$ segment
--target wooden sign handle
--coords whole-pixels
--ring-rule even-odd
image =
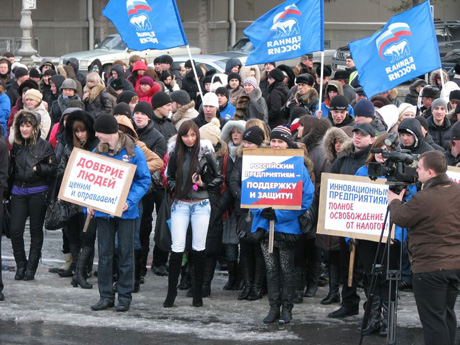
[[[353,278],[354,265],[355,257],[356,247],[353,243],[352,249],[350,253],[349,267],[348,278],[348,287],[350,287],[352,286]]]
[[[83,232],[86,233],[88,229],[90,222],[92,218],[92,217],[89,213],[86,218],[85,223],[83,228]]]
[[[270,220],[269,223],[269,238],[268,249],[268,253],[271,254],[273,253],[274,243],[274,220]]]

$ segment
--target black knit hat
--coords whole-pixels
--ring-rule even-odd
[[[458,120],[451,128],[451,140],[460,140],[460,123]]]
[[[274,69],[268,73],[268,77],[271,78],[272,78],[276,81],[283,81],[285,76],[284,75],[284,74],[280,69],[276,68]]]
[[[26,68],[20,67],[16,67],[13,72],[15,76],[15,78],[19,78],[28,75],[28,70]]]
[[[426,131],[428,131],[428,124],[426,118],[422,116],[416,116],[415,118]]]
[[[225,87],[218,87],[215,92],[216,95],[224,95],[228,100],[229,98],[229,92],[227,88]]]
[[[235,72],[231,73],[228,76],[228,81],[232,80],[230,79],[235,79],[239,80],[239,81],[241,85],[241,77],[239,73],[233,73]]]
[[[374,106],[372,102],[366,99],[362,99],[356,104],[354,108],[354,112],[355,116],[365,117],[374,118],[375,114],[375,110]],[[339,96],[337,96],[332,99],[334,99]]]
[[[311,74],[307,73],[302,73],[304,74],[299,74],[296,78],[296,83],[298,84],[300,83],[305,84],[310,86],[314,86],[313,85],[315,81],[314,78]]]
[[[185,105],[191,102],[191,99],[188,93],[184,90],[179,90],[172,93],[171,94],[171,100],[181,105]]]
[[[344,96],[340,95],[335,95],[330,102],[329,110],[347,110],[348,108],[348,102],[346,98]]]
[[[130,107],[127,103],[123,102],[119,102],[113,109],[113,115],[124,115],[130,118],[132,118],[132,115]]]
[[[332,70],[329,66],[325,65],[323,69],[323,77],[330,77],[332,74]],[[318,65],[316,69],[316,73],[319,77],[321,74],[321,65]]]
[[[151,101],[152,108],[155,109],[159,108],[169,103],[171,103],[171,99],[169,95],[166,93],[161,91],[156,93],[155,93],[152,98]]]
[[[456,90],[454,90],[450,92],[449,97],[449,101],[452,101],[454,99],[460,100],[460,90],[458,89]]]
[[[252,126],[245,130],[243,134],[243,140],[247,141],[256,145],[259,146],[263,143],[264,139],[264,133],[262,129],[256,126]]]
[[[272,130],[270,134],[270,139],[278,139],[282,140],[286,142],[290,148],[296,148],[296,146],[293,141],[292,142],[290,128],[285,125],[279,125]]]
[[[113,115],[105,114],[103,114],[98,117],[95,121],[94,126],[94,131],[97,132],[107,134],[114,134],[118,132],[118,125],[117,121]]]
[[[53,69],[48,69],[50,70],[46,70],[43,75],[46,76],[52,76],[57,74],[57,72]]]
[[[153,117],[153,110],[150,104],[146,102],[142,101],[138,103],[137,103],[134,109],[133,113],[140,112],[146,114],[151,120]]]
[[[29,77],[34,78],[40,78],[41,76],[41,75],[40,71],[36,68],[32,68],[29,72]]]
[[[18,91],[21,96],[23,92],[25,88],[29,89],[34,89],[39,90],[39,86],[37,82],[31,79],[27,79],[29,80],[24,81],[19,87]]]
[[[173,63],[173,58],[171,56],[167,55],[162,55],[159,57],[159,61],[160,63],[164,63],[172,65]]]
[[[133,91],[129,90],[125,90],[127,91],[124,91],[117,96],[116,102],[119,103],[124,102],[128,104],[130,103],[133,97],[137,96],[137,94]]]
[[[335,74],[333,79],[336,80],[349,79],[350,74],[349,73],[348,71],[344,70],[337,70]]]
[[[110,82],[110,86],[116,91],[124,89],[124,86],[122,81],[119,77],[118,79],[115,79]]]

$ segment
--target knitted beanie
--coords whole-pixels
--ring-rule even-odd
[[[285,125],[279,125],[272,130],[270,134],[270,139],[278,139],[282,140],[286,142],[290,148],[296,148],[296,146],[291,139],[291,133],[290,128]]]
[[[25,97],[26,101],[28,99],[36,100],[34,101],[41,102],[43,97],[43,96],[41,92],[35,89],[30,89],[25,92]]]
[[[107,134],[114,134],[118,132],[118,124],[114,116],[112,115],[107,114],[103,114],[98,117],[95,121],[94,126],[94,131],[97,132]]]
[[[264,139],[264,133],[262,129],[256,126],[252,126],[245,130],[243,134],[243,140],[257,145],[258,146],[259,146],[263,143]]]
[[[207,92],[203,97],[203,101],[202,102],[203,106],[212,106],[217,108],[219,107],[217,95],[211,92]]]
[[[431,109],[433,109],[437,107],[442,107],[447,110],[447,105],[446,101],[442,98],[437,98],[432,102]]]
[[[228,81],[229,81],[233,79],[237,79],[240,83],[241,85],[241,77],[239,73],[238,73],[233,72],[229,74],[228,77]]]
[[[373,103],[367,99],[363,99],[359,101],[358,102],[354,108],[354,112],[355,116],[374,118],[375,114],[375,111]],[[337,97],[337,96],[333,98],[333,99]]]
[[[140,84],[147,84],[151,86],[151,87],[154,86],[154,80],[149,76],[144,76],[140,78],[139,83]]]
[[[210,122],[200,127],[200,139],[206,139],[211,141],[214,147],[215,146],[216,146],[221,136],[220,123],[218,119],[217,118],[213,118]]]
[[[116,105],[113,109],[113,115],[124,115],[130,118],[132,118],[132,115],[131,110],[128,104],[124,102],[120,102],[120,103]]]
[[[153,110],[150,104],[146,102],[142,101],[137,103],[134,109],[133,114],[137,113],[135,112],[140,112],[146,115],[151,119],[153,118]]]
[[[245,84],[249,84],[253,86],[254,88],[258,88],[257,81],[254,77],[249,77],[245,79],[243,85]]]
[[[191,102],[191,99],[188,93],[184,90],[177,90],[179,91],[174,91],[171,95],[171,100],[181,105],[183,105],[187,104]]]
[[[329,109],[332,110],[340,110],[340,111],[349,109],[348,108],[348,102],[346,98],[344,96],[340,95],[335,95],[330,102],[330,106]]]
[[[169,95],[166,93],[162,91],[155,93],[152,98],[151,101],[152,108],[155,109],[159,108],[167,104],[171,103],[171,99]]]

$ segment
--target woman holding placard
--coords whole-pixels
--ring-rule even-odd
[[[12,186],[11,193],[11,239],[15,260],[17,266],[15,280],[33,280],[41,254],[43,242],[43,226],[46,210],[46,199],[49,186],[48,182],[56,168],[56,159],[51,144],[40,137],[40,124],[34,111],[22,110],[15,116],[14,131],[14,141],[10,164],[9,178]],[[24,233],[26,220],[30,217],[30,228],[31,242],[28,261],[27,260],[24,247]]]
[[[252,233],[262,230],[261,229],[265,231],[265,238],[261,241],[261,246],[266,266],[267,283],[270,307],[270,311],[263,321],[265,323],[272,323],[279,319],[279,324],[285,324],[290,322],[292,318],[293,301],[297,280],[296,280],[294,260],[295,248],[295,243],[299,235],[302,235],[298,219],[311,206],[314,196],[315,188],[310,178],[309,173],[305,165],[302,165],[302,202],[300,210],[283,210],[270,208],[251,210],[251,212],[254,216],[252,227]],[[270,147],[273,149],[294,149],[299,147],[291,140],[291,134],[288,127],[281,125],[272,130],[270,137]],[[274,223],[274,246],[272,254],[269,251],[269,241],[268,237],[269,225],[272,220]]]
[[[191,222],[192,234],[192,251],[194,271],[193,284],[193,306],[202,307],[202,292],[205,258],[205,251],[207,235],[211,212],[208,189],[218,186],[222,183],[223,179],[215,157],[214,149],[209,141],[200,141],[200,132],[198,127],[193,121],[189,120],[182,123],[177,134],[176,143],[170,147],[170,156],[167,171],[167,179],[169,187],[175,196],[171,209],[171,235],[172,243],[169,263],[168,294],[163,304],[165,308],[173,306],[177,293],[178,280],[181,268],[183,253],[185,249],[187,230]]]

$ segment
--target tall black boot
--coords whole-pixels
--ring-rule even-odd
[[[379,332],[379,331],[381,327],[381,302],[380,297],[379,295],[375,295],[372,301],[371,308],[370,318],[366,327],[360,331],[364,335],[368,335],[373,334]]]
[[[210,296],[211,292],[211,283],[214,276],[215,266],[216,268],[217,258],[214,256],[206,256],[205,261],[204,275],[203,279],[202,298]]]
[[[242,258],[240,261],[240,271],[241,271],[244,284],[243,290],[241,292],[238,297],[238,300],[244,300],[248,299],[249,294],[251,290],[253,282],[253,262],[251,259],[247,258]]]
[[[192,305],[195,307],[200,307],[203,305],[202,296],[203,282],[205,266],[205,250],[201,251],[193,251],[193,255],[194,273],[192,284],[193,292],[193,298]]]
[[[340,303],[340,295],[339,291],[340,281],[340,269],[338,266],[329,264],[329,290],[328,294],[320,303],[323,305],[327,305],[335,303]]]
[[[269,301],[270,308],[269,312],[265,318],[264,318],[263,322],[267,324],[269,323],[273,323],[280,318],[281,295],[279,285],[271,285],[269,281],[267,281],[268,285],[267,285]]]
[[[183,252],[178,253],[171,251],[169,262],[168,288],[167,296],[163,304],[164,307],[166,308],[173,307],[175,299],[177,295],[177,287],[181,268]]]
[[[90,289],[94,286],[86,281],[86,273],[88,262],[91,258],[94,251],[93,247],[83,247],[79,255],[78,254],[78,259],[76,267],[74,276],[71,283],[74,287],[78,287],[79,284],[82,289]]]
[[[142,249],[135,249],[135,277],[134,288],[133,292],[136,293],[140,291],[140,284],[142,265]]]
[[[294,303],[298,304],[303,302],[305,283],[305,267],[295,267],[296,285],[295,293],[294,294],[293,303]]]
[[[265,262],[263,256],[257,256],[255,260],[255,267],[253,284],[247,299],[250,301],[257,300],[263,297],[263,290],[262,288],[266,275],[265,266]]]
[[[180,281],[179,286],[178,285],[179,290],[188,290],[191,286],[191,280],[190,271],[189,269],[190,265],[187,261],[187,263],[181,267],[180,275],[181,277]]]
[[[23,280],[27,265],[27,260],[24,248],[18,248],[19,246],[13,244],[13,252],[16,263],[16,273],[14,279],[17,280]]]
[[[34,280],[35,273],[38,266],[39,260],[41,256],[41,250],[40,250],[36,248],[31,248],[29,254],[29,260],[27,261],[27,265],[23,280]]]
[[[228,270],[228,280],[223,289],[226,290],[234,290],[236,287],[238,280],[238,262],[236,261],[229,261],[227,262]]]
[[[148,247],[144,247],[140,250],[142,251],[141,266],[141,275],[144,276],[146,275],[147,271],[147,264],[149,251],[149,247],[147,246]]]
[[[320,273],[320,268],[321,262],[317,261],[313,261],[315,262],[308,262],[308,268],[306,280],[307,282],[307,288],[305,292],[304,297],[313,297],[315,296],[318,289],[318,281]]]
[[[295,291],[296,286],[284,285],[283,284],[282,293],[282,308],[281,315],[279,319],[279,324],[285,324],[289,323],[292,319],[293,298]]]
[[[382,315],[381,328],[380,326],[379,336],[384,337],[386,337],[388,332],[388,306],[389,302],[388,299],[381,299]]]

